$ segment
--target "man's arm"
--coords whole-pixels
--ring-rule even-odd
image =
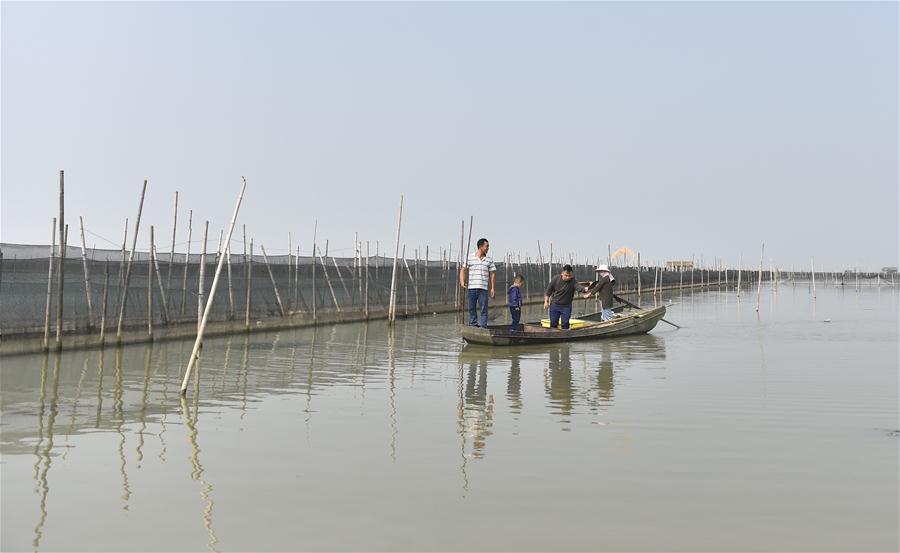
[[[491,271],[490,274],[490,288],[489,292],[491,298],[495,298],[495,271]]]
[[[468,271],[468,267],[463,265],[460,269],[459,276],[459,281],[460,285],[462,288],[466,288],[466,279]]]
[[[550,305],[550,300],[551,296],[555,289],[555,279],[551,279],[551,280],[547,287],[545,291],[544,305],[544,309],[548,309]]]

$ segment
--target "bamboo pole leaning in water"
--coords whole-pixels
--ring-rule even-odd
[[[50,313],[51,309],[52,295],[53,271],[56,251],[56,232],[57,220],[54,216],[51,231],[51,244],[49,256],[47,290],[46,298],[45,319],[43,339],[42,345],[45,350],[49,349]]]
[[[145,178],[139,204],[132,245],[132,248],[129,254],[125,272],[123,287],[120,294],[122,299],[119,305],[119,309],[117,327],[117,339],[121,342],[123,330],[124,318],[127,302],[127,294],[130,281],[130,276],[139,230],[140,222],[147,184],[147,180]]]
[[[182,293],[180,311],[180,315],[184,316],[185,314],[187,291],[187,276],[191,249],[192,233],[192,210],[189,210],[188,235],[187,246],[183,272]]]
[[[154,227],[151,225],[151,258],[155,273],[163,309],[163,321],[165,325],[168,325],[170,321],[170,316],[168,308],[167,293],[164,287],[158,262],[158,253],[154,241]]]
[[[64,171],[60,170],[59,197],[59,222],[58,226],[59,234],[60,250],[58,260],[57,281],[56,338],[56,349],[60,351],[62,347],[61,336],[62,332],[64,277],[64,267],[66,255],[67,241],[67,225],[64,224]]]
[[[206,305],[190,359],[187,366],[181,388],[181,396],[185,395],[190,378],[192,370],[199,358],[202,347],[203,335],[206,325],[213,303],[222,267],[224,263],[224,256],[220,256],[219,260],[210,291],[209,298]],[[237,201],[233,215],[229,224],[226,243],[230,242],[236,219],[246,186],[246,180],[242,176],[242,185],[239,197]]]
[[[92,304],[92,297],[90,280],[84,232],[83,217],[79,215],[81,246],[82,260],[84,275],[85,289],[87,308],[87,319],[88,329],[92,329],[94,325],[94,320]]]
[[[388,319],[391,324],[395,323],[396,313],[396,293],[398,257],[400,246],[400,237],[402,218],[403,195],[401,195],[395,244],[395,253],[392,267],[391,284],[388,309]]]
[[[266,251],[263,245],[261,245],[261,250],[263,254],[264,262],[271,281],[279,310],[283,319],[286,315],[279,292],[269,262]]]
[[[761,289],[762,276],[764,256],[764,241],[761,248],[761,255],[758,274],[758,278],[757,301],[756,310],[758,314],[760,309]]]
[[[404,255],[402,256],[405,267],[409,278],[413,285],[416,304],[416,311],[419,312],[420,310],[419,296],[417,279],[414,278],[409,266],[408,262],[405,256],[405,244],[403,250]]]
[[[352,297],[346,285],[340,269],[335,257],[332,255],[331,259],[335,267],[335,269],[342,287],[348,299],[348,303],[350,301],[352,306]],[[326,241],[326,261],[328,256],[327,254],[328,250],[328,241]]]
[[[105,271],[103,291],[100,325],[100,334],[99,343],[102,347],[105,341],[106,320],[108,301],[109,270],[109,260],[107,259],[105,263]]]
[[[204,227],[204,232],[201,251],[198,284],[197,324],[199,330],[205,305],[204,300],[206,254],[208,235],[208,221],[206,221]]]
[[[322,265],[323,272],[335,307],[338,313],[342,311],[342,310],[336,298],[336,295],[327,270],[327,265],[321,251],[319,251],[318,254],[320,261]],[[326,239],[326,249],[325,256],[327,256],[329,243]]]

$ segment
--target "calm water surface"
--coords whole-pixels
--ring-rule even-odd
[[[761,313],[755,313],[755,293],[714,292],[672,296],[667,318],[684,326],[680,331],[661,323],[650,335],[616,340],[506,349],[464,346],[455,334],[456,317],[441,315],[399,322],[392,334],[383,321],[208,340],[199,377],[183,401],[177,392],[191,342],[2,359],[2,390],[2,543],[2,550],[743,550],[893,550],[900,548],[898,494],[898,293],[890,288],[837,289],[820,286],[814,303],[806,285],[763,289]]]

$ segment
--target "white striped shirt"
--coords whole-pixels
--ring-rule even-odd
[[[467,285],[468,289],[489,289],[489,273],[497,270],[493,260],[489,255],[483,258],[479,258],[476,254],[472,254],[465,265],[468,269],[468,280]]]

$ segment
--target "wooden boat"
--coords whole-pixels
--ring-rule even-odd
[[[509,325],[490,325],[485,328],[466,326],[461,327],[461,335],[467,343],[498,346],[557,343],[571,341],[610,338],[646,333],[653,329],[666,313],[665,305],[652,309],[627,311],[618,314],[610,321],[601,321],[601,314],[597,313],[576,317],[589,323],[580,328],[564,330],[545,328],[538,322],[520,324],[516,330],[512,330]]]

